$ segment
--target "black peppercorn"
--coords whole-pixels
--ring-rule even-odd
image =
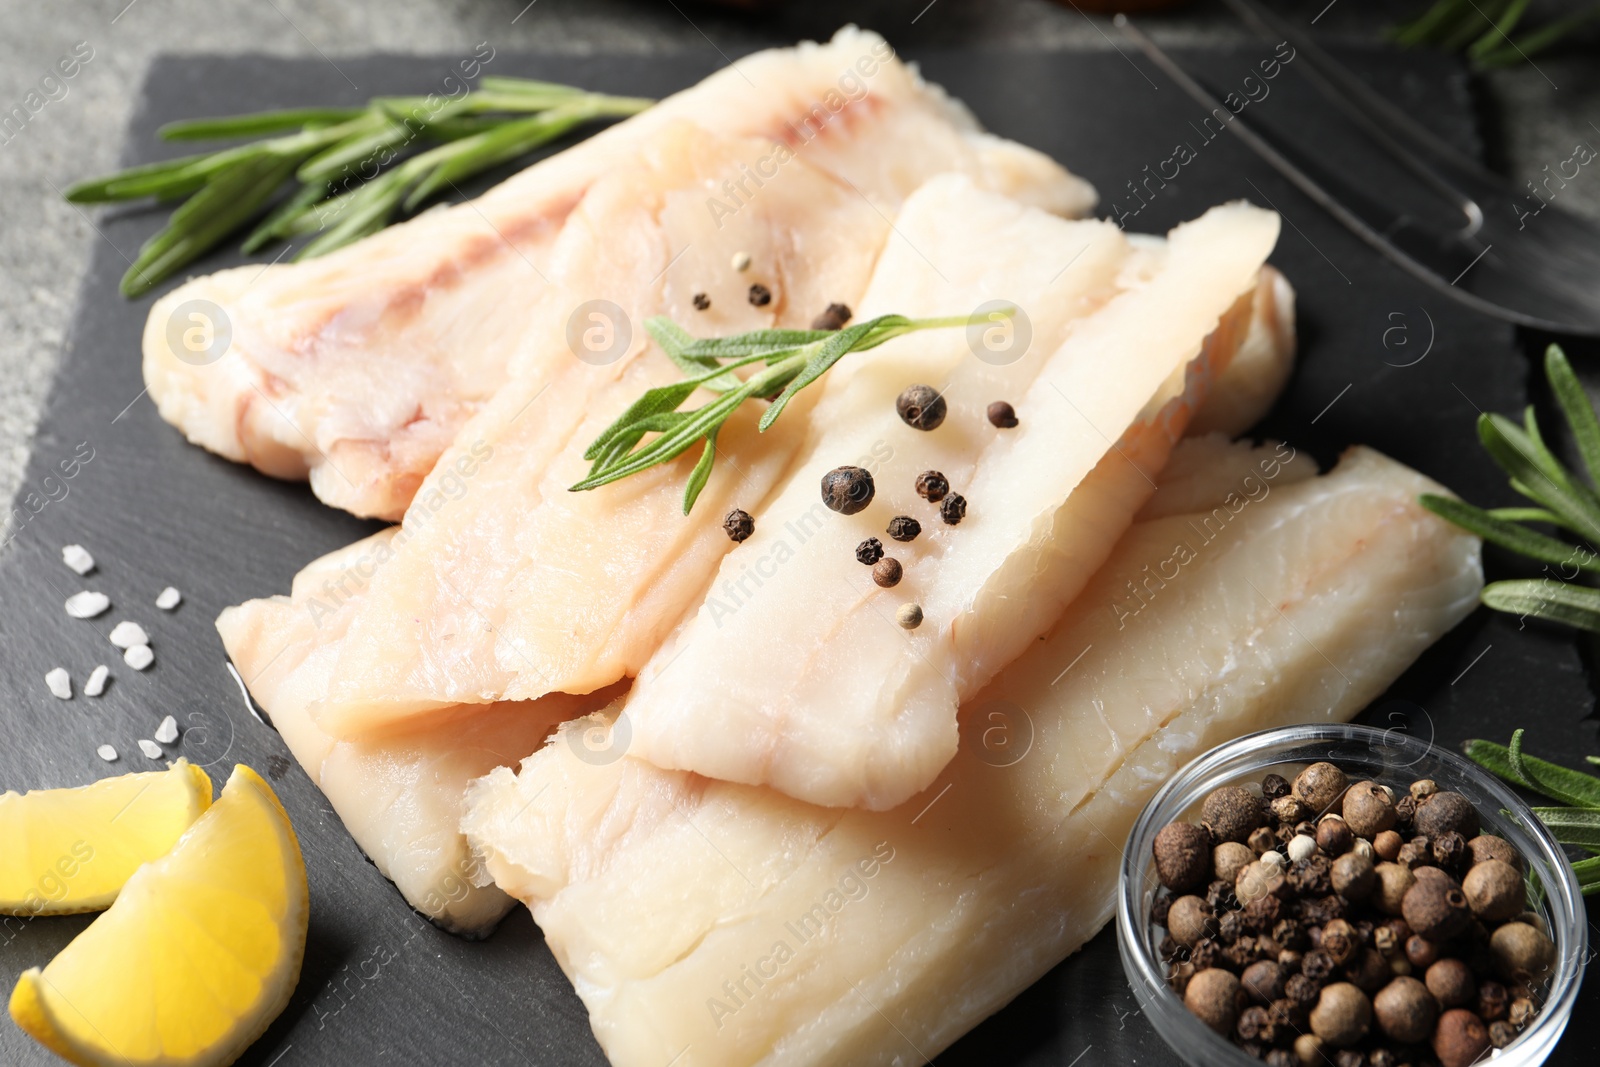
[[[814,319],[811,325],[812,330],[838,330],[848,323],[852,316],[852,310],[847,306],[840,303],[830,303],[825,310]]]
[[[1420,1043],[1432,1035],[1439,1010],[1428,988],[1414,977],[1395,977],[1377,993],[1373,1000],[1374,1013],[1380,1030],[1391,1039],[1406,1044]]]
[[[1261,783],[1263,796],[1269,801],[1275,800],[1289,794],[1290,788],[1289,782],[1280,775],[1272,772],[1263,777]]]
[[[916,384],[908,387],[900,394],[896,402],[896,409],[899,416],[906,424],[918,430],[931,431],[941,425],[947,415],[947,406],[943,397],[929,385]]]
[[[1454,831],[1447,831],[1431,840],[1431,853],[1435,864],[1448,872],[1457,872],[1467,858],[1466,839]]]
[[[748,292],[748,299],[750,304],[757,307],[767,306],[773,298],[770,289],[762,284],[757,283],[750,286]]]
[[[1173,822],[1162,828],[1155,836],[1152,847],[1157,876],[1162,885],[1173,892],[1184,892],[1195,888],[1204,883],[1211,870],[1211,854],[1212,844],[1210,834],[1202,827],[1187,822]],[[1218,901],[1210,901],[1208,893],[1208,902],[1212,911],[1231,910],[1232,905],[1220,906]]]
[[[1466,929],[1471,920],[1471,912],[1466,899],[1460,888],[1448,882],[1430,878],[1417,882],[1406,892],[1402,902],[1402,913],[1408,925],[1422,937],[1435,942],[1445,941]]]
[[[1152,923],[1164,927],[1168,925],[1167,918],[1172,903],[1175,898],[1169,895],[1163,894],[1156,896],[1152,902],[1150,916]]]
[[[1288,999],[1300,1006],[1307,1007],[1315,1002],[1320,991],[1321,982],[1302,973],[1293,975],[1285,982],[1285,994]]]
[[[902,515],[891,518],[886,531],[893,540],[900,542],[911,542],[921,533],[920,523],[912,517]]]
[[[1336,968],[1335,962],[1327,951],[1321,949],[1317,949],[1304,954],[1301,967],[1302,974],[1307,978],[1318,983],[1323,982],[1333,974]]]
[[[1010,403],[1003,401],[997,401],[988,405],[986,414],[989,422],[997,428],[1014,428],[1019,424],[1014,408]]]
[[[881,588],[891,588],[898,584],[903,575],[902,565],[892,557],[885,557],[874,565],[872,573],[874,582]]]
[[[1445,1011],[1440,1018],[1432,1040],[1434,1052],[1444,1067],[1468,1067],[1479,1059],[1489,1048],[1489,1037],[1484,1023],[1475,1015],[1466,1009],[1457,1008]]]
[[[1224,944],[1233,944],[1248,933],[1244,914],[1239,911],[1230,911],[1221,916],[1217,925],[1217,935]]]
[[[876,536],[864,540],[858,544],[855,550],[855,557],[859,563],[869,566],[875,564],[884,557],[884,551],[882,543]]]
[[[1456,792],[1442,791],[1433,794],[1419,801],[1414,819],[1414,825],[1417,832],[1432,839],[1447,831],[1454,831],[1469,839],[1478,835],[1480,822],[1477,811],[1466,797]]]
[[[949,482],[942,473],[934,470],[927,470],[918,475],[915,484],[917,494],[931,503],[938,503],[943,500],[950,490]]]
[[[1503,1049],[1510,1045],[1516,1038],[1519,1031],[1508,1022],[1503,1020],[1491,1023],[1488,1028],[1490,1042],[1496,1049]]]
[[[1417,802],[1415,798],[1409,794],[1398,799],[1395,804],[1396,826],[1403,828],[1410,829],[1413,825]]]
[[[1277,1000],[1284,996],[1285,977],[1279,965],[1272,961],[1258,961],[1246,967],[1241,979],[1244,990],[1259,1003],[1265,1005]]]
[[[711,305],[711,301],[706,293],[701,292],[693,295],[692,300],[693,305],[696,310],[703,311],[708,310]]]
[[[1216,968],[1200,970],[1189,982],[1184,997],[1186,1005],[1203,1023],[1225,1036],[1232,1031],[1238,1016],[1239,981],[1232,973]]]
[[[1253,830],[1262,825],[1266,816],[1262,801],[1242,786],[1223,786],[1209,792],[1202,803],[1202,820],[1218,841],[1244,842]]]
[[[1208,884],[1206,896],[1207,902],[1214,911],[1232,910],[1239,906],[1233,882],[1215,880]],[[1158,862],[1158,875],[1161,868]]]
[[[723,527],[729,538],[736,543],[744,541],[753,534],[754,528],[753,518],[746,512],[741,509],[736,508],[729,511],[724,520]]]
[[[825,474],[821,481],[821,494],[824,504],[832,510],[847,515],[855,514],[866,508],[871,502],[876,491],[871,474],[863,468],[852,466],[841,466]]]
[[[940,505],[940,514],[943,521],[948,525],[957,525],[965,518],[967,511],[967,503],[964,497],[959,494],[951,493],[943,499]]]
[[[1479,984],[1477,997],[1476,1014],[1486,1021],[1504,1019],[1507,1015],[1511,998],[1505,986],[1496,981],[1488,980]]]
[[[1269,1045],[1275,1040],[1275,1033],[1267,1010],[1259,1005],[1246,1008],[1240,1015],[1236,1027],[1236,1032],[1240,1039],[1247,1042],[1261,1042]]]

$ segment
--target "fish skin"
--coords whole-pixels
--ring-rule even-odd
[[[216,625],[233,663],[297,761],[326,796],[356,842],[384,876],[393,881],[412,906],[448,931],[472,938],[486,936],[513,905],[512,899],[493,886],[465,845],[458,828],[465,786],[474,778],[538,749],[559,723],[605,706],[611,693],[579,698],[560,693],[542,701],[498,703],[442,716],[415,729],[376,739],[343,742],[318,730],[307,710],[325,688],[330,661],[315,654],[317,636],[346,624],[349,612],[338,590],[356,588],[387,558],[396,530],[391,528],[321,558],[299,572],[292,596],[256,600],[224,610]]]
[[[1057,626],[964,707],[960,753],[926,791],[888,813],[813,807],[771,790],[660,769],[631,754],[604,767],[582,762],[558,742],[525,761],[519,776],[502,767],[472,786],[465,831],[499,885],[526,902],[587,1008],[598,1040],[614,1067],[746,1065],[903,1064],[933,1057],[1087,941],[1112,915],[1123,842],[1142,804],[1187,761],[1226,739],[1274,725],[1351,719],[1431,643],[1473,610],[1482,581],[1479,542],[1415,503],[1435,483],[1370,449],[1352,449],[1329,475],[1306,477],[1313,460],[1271,443],[1243,458],[1213,439],[1179,446],[1223,456],[1230,478],[1210,478],[1216,509],[1253,474],[1263,486],[1131,619],[1115,613],[1127,587],[1213,511],[1179,512],[1155,495],[1156,519],[1135,525]],[[1191,464],[1186,501],[1197,501]],[[1008,742],[993,744],[998,721]]]
[[[334,683],[315,716],[328,731],[349,738],[459,703],[530,699],[552,692],[589,692],[636,673],[703,590],[719,560],[733,547],[718,522],[735,505],[755,512],[808,436],[808,413],[818,391],[804,391],[768,432],[757,434],[758,405],[747,405],[718,433],[718,467],[688,519],[681,514],[682,487],[699,451],[592,492],[568,491],[589,472],[581,450],[647,388],[681,379],[681,371],[652,346],[643,357],[578,373],[519,376],[464,428],[406,518],[417,534],[375,580],[344,641]],[[953,299],[966,309],[987,291],[985,275],[1005,266],[999,249],[1026,248],[1031,239],[1061,256],[1036,254],[1034,290],[1062,298],[1052,315],[1036,314],[1040,330],[1110,298],[1109,278],[1126,254],[1125,240],[1109,222],[1069,221],[979,188],[966,175],[940,174],[912,192],[891,233],[888,217],[799,158],[739,214],[709,225],[699,199],[668,197],[660,209],[650,197],[657,181],[643,174],[588,226],[596,239],[575,241],[574,253],[616,261],[614,246],[625,236],[638,235],[639,246],[620,258],[642,280],[666,269],[678,249],[688,249],[664,276],[670,313],[700,331],[723,334],[769,325],[768,310],[751,307],[742,290],[760,273],[732,274],[727,265],[735,249],[766,250],[787,268],[772,286],[782,325],[807,326],[814,310],[840,299],[864,317],[881,312],[949,313]],[[495,455],[451,502],[434,490],[472,441]],[[695,152],[663,152],[662,173],[725,171],[708,135],[697,135]],[[827,215],[836,237],[825,242],[796,237],[784,221],[807,211]],[[953,231],[931,203],[961,210],[973,228]],[[1092,235],[1096,249],[1056,282],[1049,281]],[[915,264],[936,288],[897,283],[901,268]],[[690,299],[714,278],[709,312],[693,311]],[[867,295],[869,279],[883,278],[895,297]],[[942,343],[968,353],[960,329]],[[997,230],[992,243],[975,223],[980,216]],[[694,188],[699,183],[674,176],[667,188]],[[944,259],[943,271],[929,271],[923,256]],[[651,307],[629,311],[637,323]]]
[[[364,517],[399,519],[426,475],[463,426],[530,357],[519,353],[530,304],[562,280],[558,243],[570,216],[596,183],[627,167],[639,148],[674,123],[692,121],[725,137],[750,137],[765,145],[803,146],[808,160],[892,215],[895,198],[884,193],[934,156],[998,189],[1060,212],[1080,214],[1093,207],[1094,190],[1040,153],[982,132],[967,110],[899,61],[879,35],[846,27],[830,42],[759,52],[566,151],[540,161],[468,204],[431,210],[323,257],[301,263],[237,268],[190,280],[159,299],[150,311],[143,337],[145,381],[161,415],[194,443],[274,477],[309,480],[322,501]],[[219,359],[177,356],[185,329],[209,319],[220,336],[219,308],[232,344]],[[875,136],[879,150],[866,156],[853,148],[863,135]]]
[[[1238,342],[1279,226],[1276,214],[1233,203],[1177,228],[1154,257],[1129,257],[1134,283],[1068,329],[1058,349],[1049,348],[1037,376],[1012,383],[1022,425],[994,432],[980,412],[1003,385],[950,386],[947,401],[970,410],[925,437],[894,419],[893,399],[940,337],[905,337],[883,346],[885,355],[826,385],[814,423],[817,446],[759,513],[757,535],[728,552],[708,597],[677,635],[642,669],[627,702],[637,752],[655,764],[724,780],[767,785],[816,804],[886,810],[927,787],[957,750],[956,709],[1051,624],[1101,562],[1154,485],[1152,478]],[[879,431],[894,452],[873,475],[881,489],[867,509],[849,517],[822,512],[815,495],[821,473],[854,456]],[[925,531],[915,544],[892,547],[905,569],[899,586],[880,590],[853,560],[853,545],[882,531],[897,511],[922,518]],[[718,594],[767,546],[760,530],[790,529],[814,512],[822,519],[794,555],[731,610]],[[910,491],[917,472],[930,467],[943,471],[972,508],[959,526],[947,526]],[[925,622],[907,634],[894,623],[899,604],[920,602]],[[1089,495],[1074,492],[1098,462],[1106,472]],[[1164,389],[1176,395],[1170,407],[1151,399]]]
[[[342,742],[319,730],[308,710],[324,696],[332,663],[329,636],[342,632],[377,569],[391,561],[400,528],[390,528],[310,564],[297,575],[290,596],[256,600],[225,611],[217,623],[225,647],[258,704],[266,711],[298,762],[325,793],[359,845],[414,907],[450,931],[469,937],[484,936],[511,905],[511,898],[478,877],[481,867],[472,857],[449,814],[464,792],[466,779],[518,760],[535,750],[556,721],[581,715],[618,695],[615,686],[581,702],[557,695],[531,702],[459,707],[442,711],[438,726],[430,721],[413,733],[361,742]],[[1163,477],[1164,497],[1175,492],[1174,480],[1214,493],[1217,475],[1249,462],[1249,448],[1209,439],[1203,452],[1197,442],[1180,452]],[[1292,363],[1293,347],[1267,343],[1284,338],[1277,305],[1254,304],[1242,348],[1261,343],[1271,351],[1273,360],[1253,363],[1251,372],[1282,380],[1281,369]],[[1258,390],[1248,377],[1226,372],[1204,406],[1239,407],[1228,395],[1236,389],[1253,396]],[[423,774],[431,759],[448,774]],[[371,802],[373,792],[386,789],[380,802]],[[404,820],[391,817],[395,809],[409,813]],[[1269,267],[1263,284],[1274,285]],[[468,722],[462,712],[480,716]]]

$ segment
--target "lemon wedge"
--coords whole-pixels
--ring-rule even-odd
[[[284,1009],[298,980],[306,939],[309,906],[306,876],[299,845],[285,811],[268,784],[249,767],[238,765],[215,803],[164,857],[147,864],[129,879],[115,903],[41,970],[34,968],[22,973],[10,999],[11,1016],[25,1032],[73,1064],[131,1066],[227,1065],[239,1056]]]
[[[145,863],[165,855],[212,803],[212,783],[204,771],[180,758],[169,770],[130,774],[102,780],[87,786],[0,794],[0,913],[31,916],[101,910],[109,906],[132,874]]]

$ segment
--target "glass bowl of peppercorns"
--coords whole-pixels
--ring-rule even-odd
[[[1269,730],[1226,743],[1192,762],[1162,788],[1135,822],[1121,871],[1116,932],[1126,973],[1147,1018],[1186,1063],[1214,1067],[1260,1061],[1279,1067],[1459,1067],[1492,1059],[1498,1067],[1542,1064],[1565,1030],[1578,990],[1587,949],[1587,925],[1578,886],[1564,851],[1524,802],[1497,780],[1456,754],[1396,731],[1331,723]]]

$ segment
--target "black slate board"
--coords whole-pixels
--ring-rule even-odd
[[[137,346],[149,299],[128,303],[115,294],[117,277],[161,214],[129,209],[104,213],[70,340],[18,500],[56,498],[27,519],[0,555],[0,788],[72,785],[147,765],[133,743],[170,712],[187,728],[178,750],[222,780],[237,760],[268,772],[294,820],[307,856],[313,903],[310,941],[301,984],[288,1010],[240,1062],[251,1064],[426,1062],[602,1064],[583,1009],[523,910],[481,944],[440,933],[410,910],[362,855],[274,733],[250,716],[230,675],[210,620],[228,603],[284,590],[299,566],[373,528],[318,505],[303,486],[276,483],[187,446],[142,397]],[[1377,259],[1226,136],[1205,142],[1201,112],[1158,74],[1119,54],[922,51],[914,56],[995,131],[1044,149],[1096,183],[1105,202],[1133,206],[1127,186],[1187,141],[1199,151],[1130,223],[1157,232],[1221,200],[1242,197],[1277,206],[1288,221],[1273,259],[1299,289],[1303,362],[1263,429],[1329,460],[1347,443],[1369,443],[1481,502],[1505,502],[1509,492],[1474,444],[1474,409],[1513,411],[1527,401],[1529,372],[1510,329],[1462,310]],[[1598,750],[1589,682],[1574,638],[1479,612],[1428,653],[1364,718],[1449,744],[1529,725],[1533,750],[1569,760]],[[1167,1063],[1176,1059],[1136,1011],[1109,930],[937,1060],[947,1064]],[[247,57],[185,57],[155,64],[128,137],[129,163],[177,153],[152,135],[167,120],[416,91],[444,79],[455,58],[378,57],[327,62]],[[492,71],[574,82],[624,94],[666,94],[707,74],[724,60],[710,48],[684,56],[495,57]],[[1465,149],[1478,151],[1464,78],[1444,60],[1358,53],[1349,57],[1377,88]],[[1387,187],[1393,176],[1337,131],[1300,123],[1320,103],[1287,71],[1246,117],[1298,134],[1316,159]],[[42,683],[47,669],[64,664],[80,684],[94,663],[116,661],[103,635],[125,614],[151,629],[158,662],[142,676],[121,667],[103,700],[54,701]],[[0,983],[45,962],[90,920],[86,916],[0,925]],[[1222,92],[1238,85],[1273,49],[1261,46],[1180,55]],[[1600,1041],[1600,984],[1588,985],[1555,1063],[1589,1063]],[[94,623],[67,619],[60,601],[83,586],[108,592],[117,607]],[[56,1062],[9,1023],[0,1023],[0,1060],[12,1065]],[[83,583],[58,562],[61,544],[89,545],[101,570]],[[170,616],[148,606],[167,583],[184,590],[184,605]],[[94,456],[66,481],[57,467],[83,444]],[[104,741],[118,746],[124,762],[108,768],[93,752]],[[236,262],[222,253],[196,266],[197,273]]]

